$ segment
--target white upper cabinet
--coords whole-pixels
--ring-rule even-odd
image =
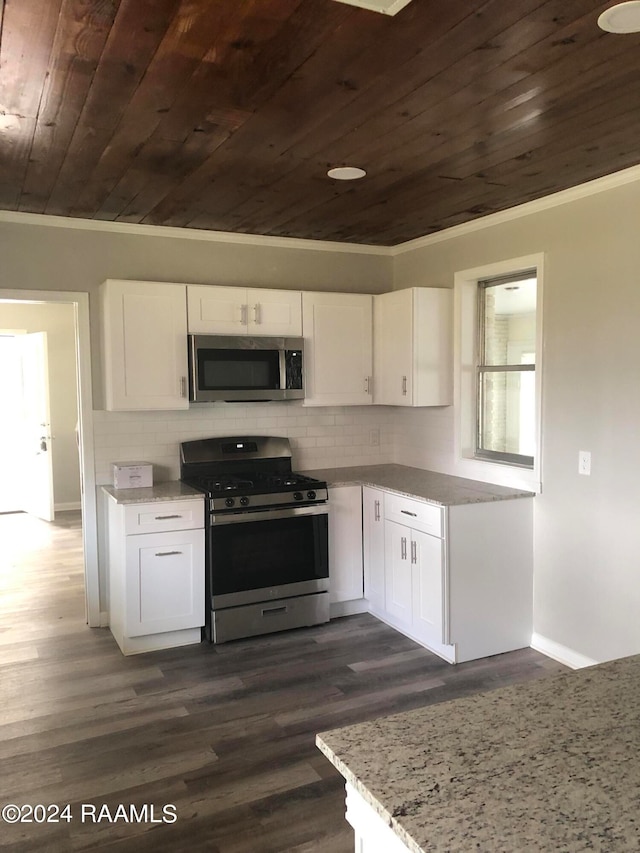
[[[452,369],[453,349],[452,290],[437,288],[411,288],[374,296],[374,400],[375,404],[410,406],[439,406],[452,404]]]
[[[186,285],[139,281],[106,280],[101,287],[102,309],[103,365],[105,408],[112,411],[141,410],[168,410],[188,408]]]
[[[365,294],[304,292],[303,297],[303,324],[305,344],[305,405],[368,405],[372,403],[372,326],[373,296]]]
[[[289,337],[302,335],[302,294],[298,291],[259,289],[249,289],[236,287],[188,285],[187,289],[188,327],[190,334],[207,334],[273,336]]]

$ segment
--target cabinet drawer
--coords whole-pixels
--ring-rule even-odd
[[[385,493],[384,510],[385,518],[441,538],[443,537],[443,511],[442,507],[416,500],[392,493]]]
[[[134,504],[125,506],[125,535],[200,528],[204,527],[204,499],[176,501],[161,501],[145,504]]]

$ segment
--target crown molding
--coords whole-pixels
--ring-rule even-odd
[[[390,247],[361,244],[248,234],[233,232],[211,231],[197,229],[88,219],[0,210],[0,222],[77,230],[116,233],[131,235],[172,238],[239,245],[248,245],[267,248],[283,248],[307,251],[323,251],[337,253],[377,255],[390,258],[392,251]]]
[[[521,218],[632,183],[640,180],[640,166],[635,166],[611,174],[499,212],[428,235],[391,247],[391,254],[395,257],[417,249],[423,248]]]

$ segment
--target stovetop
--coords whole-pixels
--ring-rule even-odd
[[[206,494],[211,512],[232,511],[325,502],[328,496],[326,483],[295,472],[291,470],[291,452],[288,439],[269,437],[232,437],[207,439],[182,443],[181,448],[181,480]]]

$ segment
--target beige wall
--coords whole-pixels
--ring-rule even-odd
[[[51,428],[54,438],[51,445],[52,449],[53,480],[55,506],[59,509],[79,507],[80,497],[79,463],[75,433],[77,418],[77,397],[74,306],[69,304],[25,304],[0,302],[0,328],[36,332],[47,332],[50,384]]]
[[[394,286],[429,285],[453,287],[454,272],[538,252],[545,254],[542,459],[542,494],[535,500],[535,631],[552,641],[597,661],[640,652],[640,525],[637,520],[638,484],[640,469],[640,241],[637,236],[640,210],[640,181],[551,209],[406,253],[396,257]],[[398,459],[415,458],[440,470],[452,470],[454,461],[452,409],[410,413],[397,427]],[[578,474],[578,450],[592,452],[592,473],[589,478]]]

